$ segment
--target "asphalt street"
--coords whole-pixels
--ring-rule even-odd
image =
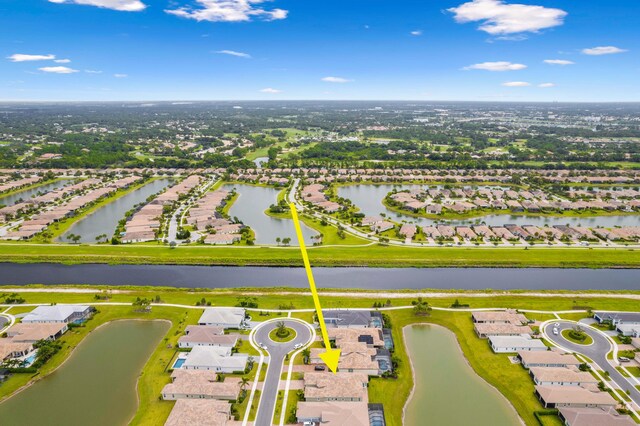
[[[640,407],[640,393],[635,386],[635,384],[623,376],[607,358],[607,353],[612,350],[612,346],[609,340],[603,334],[583,325],[582,328],[587,334],[593,338],[593,344],[589,345],[581,345],[573,343],[562,336],[562,330],[570,329],[575,327],[576,323],[559,320],[556,322],[552,322],[545,326],[544,331],[550,340],[562,347],[572,351],[586,356],[592,360],[602,370],[608,372],[612,380],[624,391],[629,391],[630,398]],[[555,323],[559,324],[559,332],[557,336],[552,333]]]
[[[286,354],[293,351],[295,345],[300,344],[305,345],[311,340],[311,332],[308,327],[301,322],[289,319],[282,319],[288,327],[296,331],[296,337],[291,341],[284,343],[279,343],[272,341],[269,337],[269,333],[276,328],[279,321],[273,321],[259,325],[254,336],[254,341],[259,345],[264,344],[269,357],[269,362],[259,405],[255,420],[254,426],[271,426],[278,392],[278,388]]]

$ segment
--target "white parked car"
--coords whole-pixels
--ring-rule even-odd
[[[559,331],[558,332],[558,328],[554,327],[553,329],[553,333],[554,335],[558,335]]]
[[[302,347],[303,345],[300,343],[299,343],[293,346],[295,347],[292,347],[296,350]]]

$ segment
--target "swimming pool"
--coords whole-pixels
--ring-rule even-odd
[[[186,358],[180,358],[176,359],[175,363],[174,363],[172,368],[175,369],[181,368],[184,363],[186,360]]]

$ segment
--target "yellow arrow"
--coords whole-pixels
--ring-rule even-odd
[[[291,203],[289,204],[303,260],[317,315],[321,330],[324,345],[327,350],[319,355],[331,371],[335,373],[337,372],[341,350],[337,349],[332,349],[326,327],[314,279],[310,265],[308,255],[304,241],[304,239],[299,221],[295,204]]]

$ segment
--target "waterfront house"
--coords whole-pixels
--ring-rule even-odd
[[[591,386],[596,387],[599,381],[589,373],[579,371],[577,367],[573,366],[574,367],[532,367],[529,369],[529,373],[536,385],[549,386]]]
[[[618,402],[606,392],[595,391],[589,390],[579,386],[535,386],[535,393],[538,398],[545,408],[559,408],[563,407],[584,408],[613,408],[617,406]]]
[[[545,351],[548,349],[541,340],[537,339],[528,338],[520,336],[491,336],[488,338],[492,350],[496,353],[512,353],[524,351]]]
[[[347,328],[382,328],[383,323],[381,314],[376,311],[354,310],[323,310],[323,314],[326,326],[328,327]]]
[[[237,329],[242,327],[245,321],[246,313],[245,308],[233,308],[213,307],[211,308],[206,308],[198,321],[198,325],[215,326],[225,328],[233,328]]]
[[[84,305],[53,305],[49,306],[39,306],[29,313],[22,319],[22,323],[69,323],[80,322],[88,318],[92,313],[94,309],[90,306]]]
[[[231,417],[231,404],[225,401],[221,401],[209,399],[179,399],[176,402],[164,426],[193,426],[197,425],[218,426],[226,426],[232,424]]]
[[[181,368],[189,370],[209,370],[218,373],[227,373],[242,372],[245,370],[248,360],[248,355],[244,354],[233,354],[231,348],[227,348],[218,346],[195,346],[188,354]]]
[[[364,374],[353,374],[341,372],[335,374],[324,372],[320,373],[316,372],[307,372],[304,376],[304,392],[305,400],[311,402],[338,401],[343,401],[358,402],[362,401],[366,402],[368,398],[367,394],[368,376]]]
[[[308,425],[337,426],[370,426],[368,404],[364,402],[336,402],[332,401],[320,402],[299,402],[297,407],[296,416],[298,423]]]
[[[236,400],[240,391],[240,387],[241,379],[234,377],[227,377],[222,381],[218,381],[218,377],[216,373],[204,370],[195,370],[175,369],[171,375],[172,382],[164,386],[162,393],[163,400],[194,399],[212,399],[234,401]]]
[[[189,325],[185,331],[185,335],[180,337],[178,340],[178,346],[181,348],[192,348],[196,346],[209,346],[234,347],[237,343],[238,339],[238,335],[224,335],[224,331],[223,327],[195,325]]]
[[[534,352],[524,351],[518,353],[518,357],[524,368],[528,369],[534,367],[560,367],[579,366],[582,362],[580,361],[572,355],[568,354],[564,354],[554,351]]]
[[[614,408],[585,408],[559,407],[559,417],[565,426],[636,426],[637,424],[630,416],[618,413]]]
[[[62,336],[68,329],[67,323],[55,322],[57,323],[22,323],[14,324],[7,332],[7,336],[14,342],[21,342],[34,343],[40,340],[48,340],[52,341]]]
[[[503,323],[475,323],[474,329],[479,338],[487,338],[491,336],[512,336],[531,335],[533,332],[529,326],[524,326],[519,324]]]

